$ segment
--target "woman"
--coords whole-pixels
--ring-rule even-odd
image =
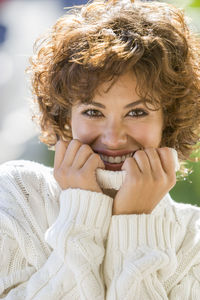
[[[183,161],[189,157],[199,139],[200,109],[200,92],[199,43],[197,37],[189,32],[181,12],[168,4],[154,2],[113,1],[93,1],[80,8],[73,9],[60,18],[36,50],[30,65],[35,103],[39,108],[34,116],[41,128],[41,140],[49,146],[55,146],[54,169],[30,161],[14,161],[3,164],[0,170],[0,198],[1,261],[0,296],[4,299],[113,299],[197,299],[200,292],[200,208],[176,203],[170,197],[168,192],[175,185],[177,164],[176,155]]]

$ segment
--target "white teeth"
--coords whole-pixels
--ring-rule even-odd
[[[115,158],[113,157],[108,157],[108,162],[113,163],[115,162]]]
[[[124,162],[127,157],[131,157],[133,153],[134,152],[130,153],[126,155],[114,157],[110,156],[102,155],[100,153],[100,157],[101,157],[103,161],[111,163],[119,163]]]
[[[115,157],[114,163],[115,162],[116,163],[120,163],[121,162],[123,158],[119,156]]]

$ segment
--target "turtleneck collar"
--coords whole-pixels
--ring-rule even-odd
[[[125,171],[113,171],[105,170],[98,168],[97,171],[97,180],[101,188],[108,189],[112,189],[119,190],[121,186],[125,179],[126,173]],[[171,148],[175,163],[175,171],[179,170],[180,167],[179,164],[177,152],[175,149]]]
[[[119,190],[125,179],[126,173],[125,171],[112,171],[100,169],[97,169],[97,180],[99,184],[102,189],[110,189]],[[171,200],[172,200],[169,194],[168,192],[154,209],[152,213],[152,214],[156,214],[156,215],[161,213],[161,210],[164,210]]]

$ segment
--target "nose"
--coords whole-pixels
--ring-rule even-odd
[[[117,122],[114,122],[107,124],[104,129],[101,138],[101,142],[106,148],[113,149],[119,149],[125,147],[123,146],[127,144],[127,133],[125,129],[121,123],[119,124],[115,123]]]

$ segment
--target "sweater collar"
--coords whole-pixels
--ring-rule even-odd
[[[125,171],[112,171],[100,169],[97,169],[97,180],[101,188],[108,189],[112,189],[119,190],[125,179],[126,173]],[[158,204],[154,209],[152,212],[152,214],[156,215],[161,214],[161,210],[164,213],[166,207],[169,207],[169,204],[172,200],[169,194],[170,193],[167,193]]]

